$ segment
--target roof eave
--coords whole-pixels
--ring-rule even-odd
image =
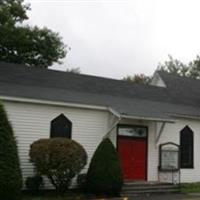
[[[49,105],[64,106],[71,107],[84,108],[88,109],[103,110],[108,110],[108,107],[104,106],[93,105],[78,103],[55,101],[46,100],[42,99],[36,99],[30,98],[18,97],[8,96],[4,96],[0,95],[0,100],[6,101],[10,101],[26,103],[31,103],[42,104]]]
[[[142,120],[143,120],[149,121],[160,122],[175,123],[175,120],[167,118],[161,118],[153,117],[143,116],[139,116],[133,115],[135,116],[127,115],[121,115],[122,118],[127,119]]]
[[[189,119],[200,120],[200,116],[191,115],[183,114],[176,114],[170,113],[169,115],[173,117],[180,118]]]

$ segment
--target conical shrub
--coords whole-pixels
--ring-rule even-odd
[[[87,176],[87,184],[86,184],[88,192],[96,194],[98,194],[115,195],[120,193],[122,186],[123,182],[121,170],[118,155],[116,150],[110,139],[107,138],[102,141],[96,150],[91,161],[88,171]]]
[[[22,179],[20,167],[19,162],[17,147],[12,128],[8,120],[6,113],[2,104],[0,104],[0,199],[5,200],[16,200],[20,199],[20,196],[22,184]]]

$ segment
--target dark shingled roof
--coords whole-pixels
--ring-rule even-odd
[[[200,117],[200,108],[190,100],[185,101],[181,101],[178,93],[176,97],[176,92],[172,92],[170,88],[164,88],[139,84],[130,83],[123,81],[99,77],[50,70],[31,68],[21,65],[14,64],[0,63],[0,96],[20,97],[45,100],[66,102],[71,103],[77,103],[93,105],[108,106],[114,109],[123,115],[143,117],[168,119],[171,114],[175,114]],[[168,79],[170,83],[172,81]]]
[[[171,96],[173,102],[190,105],[200,107],[200,80],[194,79],[192,78],[182,77],[175,74],[171,74],[164,72],[160,71],[158,72],[160,76],[165,83],[167,87],[169,95]]]

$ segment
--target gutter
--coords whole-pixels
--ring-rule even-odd
[[[118,118],[119,120],[119,121],[123,118],[127,119],[144,120],[160,122],[163,122],[174,123],[175,121],[171,119],[159,118],[144,117],[138,116],[124,115],[124,114],[122,115],[118,112],[112,108],[108,106],[102,106],[92,105],[77,103],[70,103],[58,101],[51,101],[47,100],[35,99],[19,97],[12,97],[0,95],[0,100],[2,100],[26,103],[31,103],[47,105],[63,106],[76,108],[89,109],[99,110],[104,111],[108,111]]]
[[[97,106],[85,104],[73,103],[69,103],[58,101],[53,101],[37,99],[24,98],[18,97],[12,97],[4,96],[0,96],[0,100],[12,101],[16,102],[27,103],[31,103],[40,104],[51,105],[62,106],[78,108],[93,109],[97,110],[101,110],[108,111],[108,109],[111,113],[111,109],[105,106]],[[113,108],[112,111],[113,112],[114,112]]]
[[[68,103],[56,101],[41,100],[37,99],[22,98],[16,97],[0,96],[0,100],[15,102],[27,103],[31,103],[47,105],[63,106],[76,108],[91,109],[99,110],[104,111],[109,111],[112,115],[116,117],[117,119],[108,130],[103,138],[107,138],[113,129],[114,129],[121,119],[120,113],[117,112],[117,111],[110,107],[102,106],[98,106],[83,104],[72,103]]]
[[[135,116],[125,115],[121,115],[122,118],[128,119],[143,120],[151,121],[162,122],[174,123],[176,121],[171,119],[165,118],[157,118],[149,117]]]
[[[108,107],[108,111],[109,111],[115,116],[119,118],[121,118],[121,114],[112,108],[110,107]]]
[[[106,106],[98,106],[86,104],[73,103],[69,103],[57,101],[52,101],[44,100],[34,99],[14,97],[2,96],[0,94],[0,100],[12,101],[16,102],[27,103],[33,103],[40,104],[51,105],[62,106],[78,108],[89,109],[93,109],[97,110],[108,111],[114,115],[115,116],[119,118],[121,117],[119,113],[117,111],[110,107]]]
[[[180,118],[187,119],[200,120],[200,116],[193,116],[185,114],[171,114],[171,113],[169,114],[173,117]]]

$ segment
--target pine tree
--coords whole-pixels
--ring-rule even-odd
[[[0,199],[11,200],[16,200],[20,199],[20,196],[22,184],[22,179],[19,161],[17,147],[12,128],[8,120],[7,115],[2,104],[0,104]]]

